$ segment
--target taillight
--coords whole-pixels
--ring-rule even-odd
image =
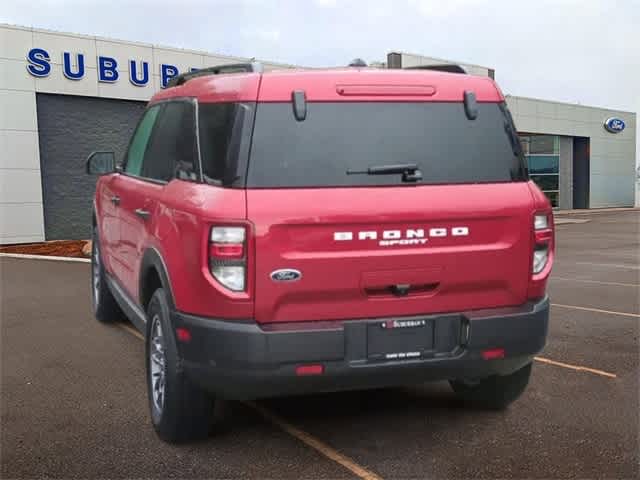
[[[245,291],[246,287],[246,231],[245,227],[232,226],[216,226],[211,229],[209,248],[209,260],[211,275],[222,285],[230,290],[238,292]]]
[[[554,254],[554,244],[553,215],[551,211],[547,210],[548,211],[536,212],[533,218],[533,249],[531,261],[532,265],[528,288],[527,297],[533,300],[541,298],[546,294],[546,286],[553,262]]]
[[[553,232],[551,228],[552,219],[548,213],[537,213],[534,215],[533,228],[534,226],[535,243],[532,260],[532,270],[534,275],[541,273],[547,265],[549,260],[551,245],[551,241],[553,237]]]

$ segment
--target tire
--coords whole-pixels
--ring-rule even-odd
[[[505,376],[492,376],[473,383],[457,380],[449,381],[454,391],[464,402],[477,407],[493,410],[503,410],[523,393],[528,384],[532,368],[532,364],[530,363],[513,373]]]
[[[213,400],[207,393],[192,383],[181,370],[175,338],[171,326],[168,302],[164,290],[160,288],[155,291],[150,301],[147,312],[146,356],[146,370],[148,398],[151,418],[155,431],[162,440],[169,443],[180,443],[201,440],[207,437],[213,412]]]
[[[91,272],[91,282],[92,302],[94,314],[97,320],[104,323],[108,323],[125,319],[125,316],[116,301],[106,282],[106,276],[102,260],[97,227],[93,228],[92,241]]]

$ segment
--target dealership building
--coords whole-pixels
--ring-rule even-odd
[[[132,132],[148,100],[177,73],[219,64],[244,62],[248,59],[153,45],[0,24],[0,244],[35,242],[46,240],[86,238],[90,237],[91,207],[95,178],[85,175],[85,159],[93,150],[111,150],[122,156]],[[638,179],[636,169],[636,113],[507,95],[507,102],[520,135],[531,177],[549,197],[555,207],[562,209],[634,206],[638,201]],[[450,62],[429,57],[391,51],[380,68],[417,68]],[[475,65],[461,64],[469,74],[495,77],[494,69]],[[266,69],[293,68],[289,65],[262,61]]]

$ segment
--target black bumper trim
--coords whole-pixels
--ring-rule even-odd
[[[188,375],[204,388],[228,398],[253,398],[312,392],[399,385],[421,381],[460,378],[478,378],[496,374],[508,374],[524,366],[544,347],[548,326],[549,302],[547,297],[537,302],[529,302],[521,306],[449,314],[377,319],[272,324],[262,326],[254,322],[211,319],[173,312],[172,320],[175,327],[186,327],[193,333],[191,342],[178,344],[183,366]],[[419,358],[392,360],[370,355],[372,346],[370,330],[384,321],[428,320],[430,348],[422,350]],[[296,365],[321,362],[325,369],[323,375],[303,377],[295,376]],[[492,348],[504,348],[507,356],[503,359],[487,361],[481,358],[481,351]]]

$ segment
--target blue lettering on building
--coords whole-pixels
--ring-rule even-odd
[[[179,74],[177,67],[169,64],[161,64],[161,84],[162,88],[166,88],[168,81]]]
[[[134,60],[130,60],[129,65],[129,76],[130,82],[134,85],[139,87],[143,87],[147,85],[149,81],[149,67],[148,62],[143,61],[141,62],[142,68],[141,76],[138,72],[138,63]]]
[[[46,50],[39,48],[32,48],[27,55],[28,64],[27,69],[30,74],[36,77],[45,77],[49,75],[51,70],[50,57]]]
[[[117,62],[114,58],[102,56],[98,56],[98,81],[100,82],[113,83],[117,81],[119,77],[119,74],[117,68]]]
[[[79,80],[83,78],[85,73],[84,56],[81,52],[76,55],[77,66],[77,70],[74,72],[72,68],[71,53],[67,52],[63,52],[63,72],[65,77],[74,80]]]
[[[46,77],[50,75],[52,67],[50,55],[47,50],[40,48],[32,48],[27,54],[27,71],[34,77]],[[86,73],[85,54],[81,53],[63,52],[62,68],[64,76],[71,80],[77,81],[83,79]],[[97,76],[99,82],[108,83],[114,83],[118,81],[120,76],[118,68],[118,61],[114,58],[106,56],[97,56]],[[149,84],[150,79],[149,62],[131,59],[129,63],[129,80],[134,86],[143,87]],[[159,71],[162,88],[166,88],[169,81],[180,73],[177,67],[171,64],[159,64]],[[191,67],[187,71],[194,72],[200,69]]]

